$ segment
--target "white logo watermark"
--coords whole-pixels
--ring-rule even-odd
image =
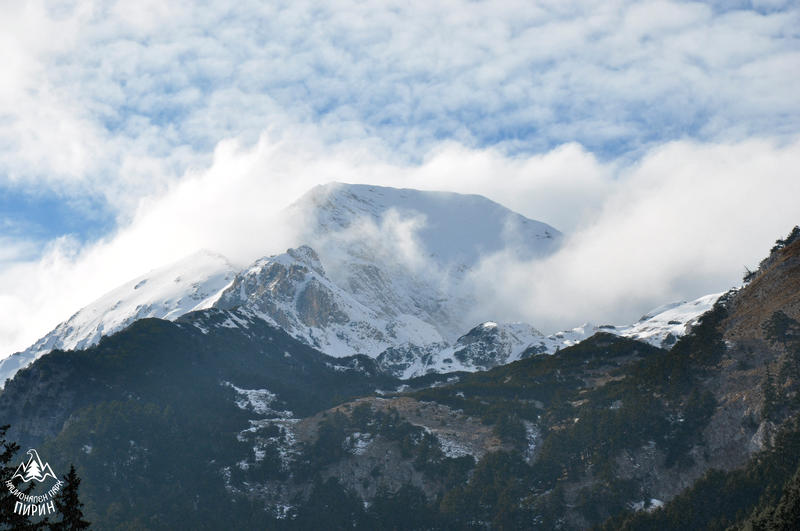
[[[36,449],[30,449],[26,452],[29,457],[27,462],[23,460],[17,468],[11,479],[6,481],[5,484],[11,494],[19,500],[15,502],[14,512],[18,514],[28,516],[47,515],[56,512],[53,499],[63,486],[63,482],[59,480],[48,463],[42,461]],[[25,483],[42,483],[50,477],[55,481],[46,493],[39,495],[30,495],[19,490],[14,484],[14,480],[18,479]]]

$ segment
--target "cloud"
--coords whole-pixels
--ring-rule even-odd
[[[520,319],[550,330],[585,322],[621,324],[633,321],[648,309],[674,300],[691,299],[706,293],[724,291],[739,284],[746,267],[753,269],[768,252],[772,242],[800,222],[800,211],[796,203],[800,188],[794,169],[800,161],[800,142],[783,145],[754,140],[741,143],[712,145],[678,141],[655,149],[636,164],[623,169],[610,188],[597,215],[570,235],[561,251],[542,262],[520,262],[505,254],[487,258],[473,277],[480,297],[487,309],[484,318]]]
[[[317,125],[326,141],[378,139],[398,160],[415,161],[445,139],[479,149],[493,146],[510,153],[544,153],[564,143],[577,142],[604,159],[630,153],[641,154],[653,144],[687,137],[709,141],[739,141],[751,135],[792,135],[797,131],[798,113],[789,77],[800,65],[796,31],[800,8],[775,4],[771,10],[720,10],[699,2],[644,1],[578,2],[438,2],[367,3],[344,0],[325,4],[301,1],[282,5],[243,0],[234,6],[187,1],[174,3],[81,1],[61,4],[32,0],[5,10],[2,42],[8,60],[0,91],[0,185],[57,187],[67,194],[92,194],[129,213],[139,198],[180,178],[189,167],[206,167],[215,144],[233,136],[252,144],[263,131],[301,123]]]
[[[297,243],[295,229],[278,216],[282,209],[314,185],[332,180],[483,194],[500,202],[524,206],[525,215],[569,229],[563,250],[543,262],[521,262],[511,256],[486,257],[473,279],[482,313],[473,319],[524,320],[548,330],[577,325],[586,320],[627,323],[658,304],[727,289],[737,283],[746,266],[755,266],[776,238],[782,236],[799,220],[795,202],[800,186],[793,172],[800,162],[800,142],[781,144],[771,141],[712,144],[682,141],[655,148],[636,163],[601,162],[576,144],[565,145],[545,154],[526,157],[504,155],[493,149],[477,150],[450,143],[441,145],[419,164],[399,164],[347,143],[336,147],[314,140],[311,130],[302,127],[291,135],[264,136],[252,147],[231,140],[219,144],[208,168],[187,173],[167,191],[143,200],[129,223],[102,241],[83,245],[67,238],[54,242],[41,260],[18,261],[0,271],[0,291],[5,295],[0,308],[0,345],[5,352],[23,348],[82,306],[121,283],[204,247],[224,253],[241,265],[263,255],[280,252]],[[411,267],[421,269],[414,233],[425,220],[389,218],[381,226],[365,227],[365,234],[393,234]]]
[[[769,242],[786,231],[795,210],[775,199],[780,208],[757,207],[750,228],[718,198],[770,200],[788,186],[785,168],[797,167],[794,158],[799,118],[792,74],[800,68],[797,29],[800,7],[788,2],[759,2],[755,5],[668,1],[550,2],[358,2],[354,1],[269,3],[245,0],[235,3],[78,1],[5,3],[0,32],[5,67],[0,84],[0,194],[46,198],[31,205],[50,205],[54,197],[103,212],[97,223],[110,231],[89,237],[89,220],[65,231],[58,222],[39,233],[63,235],[43,243],[41,237],[9,230],[0,235],[0,353],[25,346],[93,298],[129,278],[206,246],[242,262],[289,245],[293,231],[275,222],[275,213],[314,184],[336,180],[484,194],[530,217],[545,221],[571,235],[570,244],[550,262],[530,291],[510,289],[494,307],[533,320],[573,325],[565,296],[580,294],[586,318],[625,317],[646,304],[701,293],[719,278],[732,283],[742,266],[755,264]],[[605,247],[654,272],[629,277],[641,294],[620,299],[612,293],[630,293],[615,271],[629,271],[602,254]],[[497,290],[524,285],[531,269],[521,263]],[[565,274],[607,277],[605,289],[580,280],[570,289]],[[646,237],[649,256],[661,256],[661,266],[637,257],[633,242]],[[731,225],[720,226],[700,212],[729,216]],[[756,190],[746,189],[745,170],[761,179]],[[552,305],[552,314],[536,313],[536,299]],[[0,211],[0,224],[25,225]],[[628,220],[650,229],[644,234],[625,227]],[[596,267],[565,266],[568,258]],[[712,233],[685,227],[716,227]],[[698,264],[683,256],[705,256]]]

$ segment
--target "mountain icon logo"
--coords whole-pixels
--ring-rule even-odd
[[[43,463],[38,453],[35,449],[29,449],[27,453],[29,457],[27,463],[23,462],[18,466],[11,480],[19,477],[24,482],[29,482],[33,480],[40,482],[44,481],[48,476],[58,480],[55,474],[48,463]]]

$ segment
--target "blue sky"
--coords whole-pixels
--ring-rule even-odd
[[[314,183],[332,179],[371,181],[483,193],[567,231],[588,228],[607,208],[614,188],[678,143],[701,159],[719,146],[735,146],[727,158],[778,160],[794,154],[800,126],[797,86],[800,74],[800,9],[795,2],[572,1],[309,2],[32,1],[0,3],[0,43],[7,58],[0,86],[0,285],[0,316],[16,312],[27,288],[43,295],[28,305],[35,326],[22,334],[19,319],[0,329],[0,356],[4,337],[17,347],[98,291],[171,255],[122,245],[123,238],[169,201],[177,212],[186,206],[178,195],[215,172],[235,181],[243,166],[259,184],[241,185],[241,191],[261,189],[275,209]],[[89,290],[79,276],[61,284],[73,286],[61,306],[38,318],[48,288],[41,275],[89,275],[91,267],[117,271]],[[484,161],[485,178],[459,179],[451,175],[459,157]],[[751,174],[773,195],[792,176]],[[753,231],[753,239],[782,234],[788,215]],[[117,248],[115,267],[97,257],[109,246]],[[686,294],[688,288],[652,294],[651,298]],[[163,247],[185,250],[173,242]]]

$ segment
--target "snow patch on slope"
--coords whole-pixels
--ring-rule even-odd
[[[656,346],[668,347],[672,345],[677,338],[683,335],[696,324],[700,316],[710,309],[723,293],[717,293],[704,296],[692,301],[686,301],[665,305],[652,310],[646,314],[636,323],[614,333],[633,339],[644,341]]]
[[[240,388],[229,382],[223,382],[223,385],[231,388],[236,392],[237,396],[235,400],[236,405],[241,409],[255,412],[256,414],[286,419],[291,418],[293,413],[287,410],[276,410],[271,407],[277,399],[277,395],[266,389],[246,389]]]
[[[698,321],[701,316],[712,308],[723,293],[719,293],[706,295],[691,301],[681,301],[660,306],[646,313],[635,323],[625,326],[617,326],[609,325],[595,326],[587,323],[581,327],[555,334],[547,339],[555,338],[563,343],[562,348],[577,343],[599,331],[645,342],[660,348],[671,348],[679,338],[689,332]]]

